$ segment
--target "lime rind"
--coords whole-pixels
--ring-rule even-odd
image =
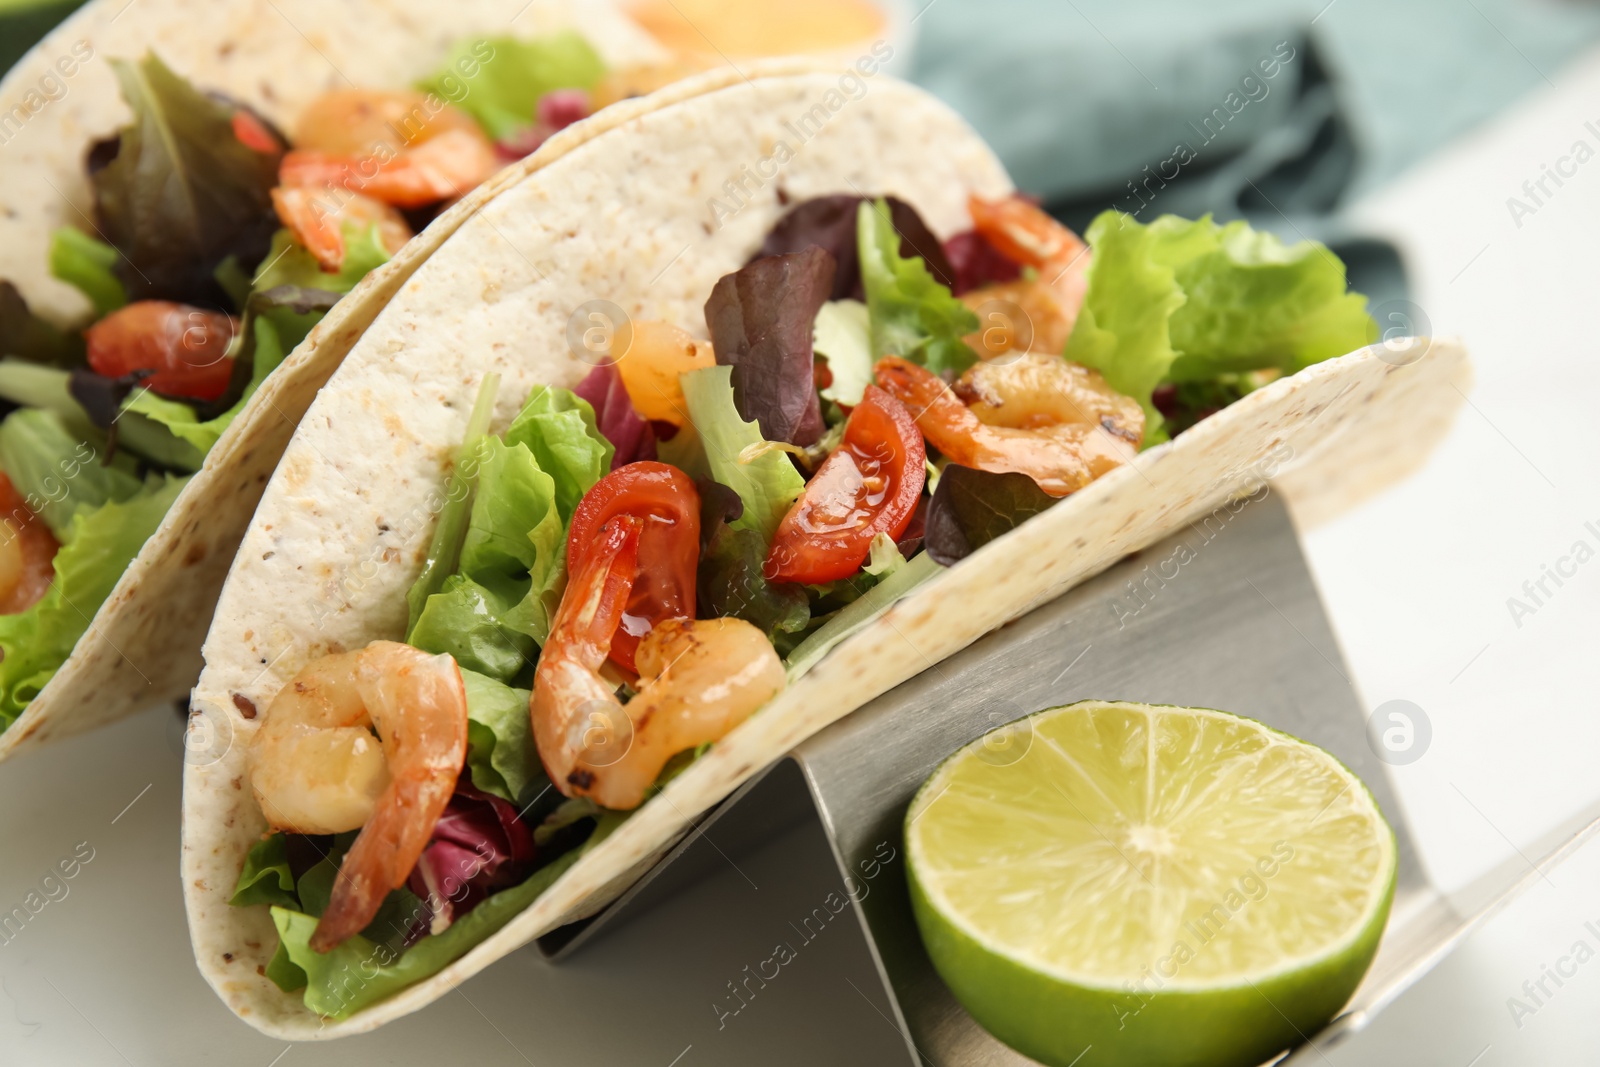
[[[1281,746],[1304,758],[1337,789],[1339,812],[1372,828],[1363,858],[1371,874],[1345,887],[1366,905],[1347,917],[1337,937],[1327,938],[1313,951],[1283,956],[1275,965],[1199,981],[1174,976],[1093,973],[1093,969],[1065,967],[993,936],[947,898],[947,873],[930,856],[918,820],[949,790],[966,762],[983,758],[983,738],[952,755],[929,778],[910,805],[905,825],[912,908],[937,971],[978,1021],[1007,1043],[1046,1063],[1068,1064],[1093,1045],[1101,1051],[1085,1058],[1081,1067],[1094,1063],[1255,1064],[1315,1033],[1347,1003],[1370,965],[1387,920],[1397,868],[1395,839],[1368,789],[1348,768],[1320,749],[1246,718],[1212,710],[1087,701],[1032,716],[1031,743],[1049,735],[1038,727],[1054,716],[1100,712],[1144,713],[1151,728],[1145,738],[1121,737],[1123,747],[1158,752],[1157,716],[1167,714],[1231,725],[1260,739],[1260,752]],[[1138,781],[1110,800],[1138,806]],[[993,880],[1002,865],[986,865],[980,875]],[[1023,812],[1039,799],[1024,788]],[[1335,882],[1348,872],[1335,870]]]

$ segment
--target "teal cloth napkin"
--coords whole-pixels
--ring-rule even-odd
[[[1021,187],[1052,201],[1098,196],[1104,201],[1171,157],[1176,144],[1186,143],[1200,158],[1183,170],[1204,170],[1271,137],[1294,138],[1334,114],[1348,135],[1341,193],[1347,196],[1381,183],[1527,92],[1559,79],[1562,63],[1600,38],[1600,10],[1592,5],[1519,0],[1166,0],[922,0],[915,79],[953,104],[997,148]],[[1286,41],[1295,52],[1272,79],[1263,77],[1258,64]],[[1306,111],[1297,95],[1308,81],[1327,87]],[[1205,119],[1220,108],[1230,121],[1211,120],[1212,140],[1204,141]],[[1294,147],[1277,143],[1266,147],[1265,164]]]

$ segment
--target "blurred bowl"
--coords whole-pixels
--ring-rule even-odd
[[[693,66],[707,68],[778,55],[813,55],[850,65],[863,56],[876,56],[882,69],[901,77],[909,76],[915,41],[916,0],[812,0],[804,5],[770,0],[622,0],[618,6],[669,52]],[[831,16],[845,26],[835,35],[818,25]]]

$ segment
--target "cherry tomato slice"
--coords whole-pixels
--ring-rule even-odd
[[[211,401],[227,391],[234,368],[229,351],[239,322],[227,314],[164,301],[140,301],[127,305],[102,319],[85,331],[88,363],[96,373],[115,379],[143,369],[156,372],[142,383],[164,395]]]
[[[53,561],[59,545],[49,529],[28,507],[7,476],[0,471],[0,614],[18,614],[39,601],[49,589],[54,577]]]
[[[779,526],[763,571],[768,580],[817,584],[843,579],[855,574],[867,560],[874,537],[881,532],[897,538],[909,524],[925,483],[925,444],[914,420],[903,404],[878,386],[867,386],[861,403],[849,415],[841,446],[828,457]]]
[[[569,570],[575,574],[607,521],[618,515],[631,515],[646,520],[639,540],[637,572],[626,610],[611,640],[610,660],[636,674],[635,655],[640,639],[658,623],[671,618],[694,618],[700,531],[700,496],[689,476],[668,464],[646,461],[623,466],[600,480],[581,501],[572,520],[568,541]]]
[[[243,107],[233,113],[231,120],[231,127],[235,137],[242,144],[260,154],[274,155],[283,151],[284,147],[264,123],[254,114]]]

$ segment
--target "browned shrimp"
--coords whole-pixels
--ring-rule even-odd
[[[635,659],[641,675],[636,696],[624,706],[599,672],[629,597],[636,572],[641,519],[620,515],[607,522],[573,573],[539,661],[529,708],[539,754],[552,782],[567,796],[587,796],[610,810],[637,808],[672,755],[721,738],[784,687],[785,677],[781,660],[760,630],[741,619],[669,620],[658,624],[640,642]]]
[[[252,744],[250,755],[252,789],[272,828],[300,834],[326,834],[362,829],[341,863],[328,906],[312,936],[312,948],[325,953],[368,925],[387,894],[404,883],[416,864],[450,798],[467,754],[467,702],[460,670],[448,655],[431,655],[397,642],[377,642],[358,652],[329,655],[308,664],[275,697]]]
[[[975,311],[996,300],[1017,310],[990,315],[966,341],[982,358],[989,359],[1015,349],[1059,355],[1065,348],[1086,295],[1091,254],[1082,239],[1034,204],[1018,195],[990,202],[975,196],[968,198],[975,229],[1001,253],[1018,265],[1034,268],[1038,277],[988,286],[963,295],[962,300]],[[1010,322],[1019,313],[1026,322]]]
[[[1098,373],[1055,356],[1030,353],[1009,361],[975,364],[952,388],[926,369],[896,357],[885,357],[875,366],[878,384],[906,404],[929,443],[956,464],[993,472],[1017,472],[1029,475],[1047,494],[1066,496],[1134,457],[1143,437],[1143,414],[1137,402],[1110,389]],[[972,398],[970,408],[962,397]]]

